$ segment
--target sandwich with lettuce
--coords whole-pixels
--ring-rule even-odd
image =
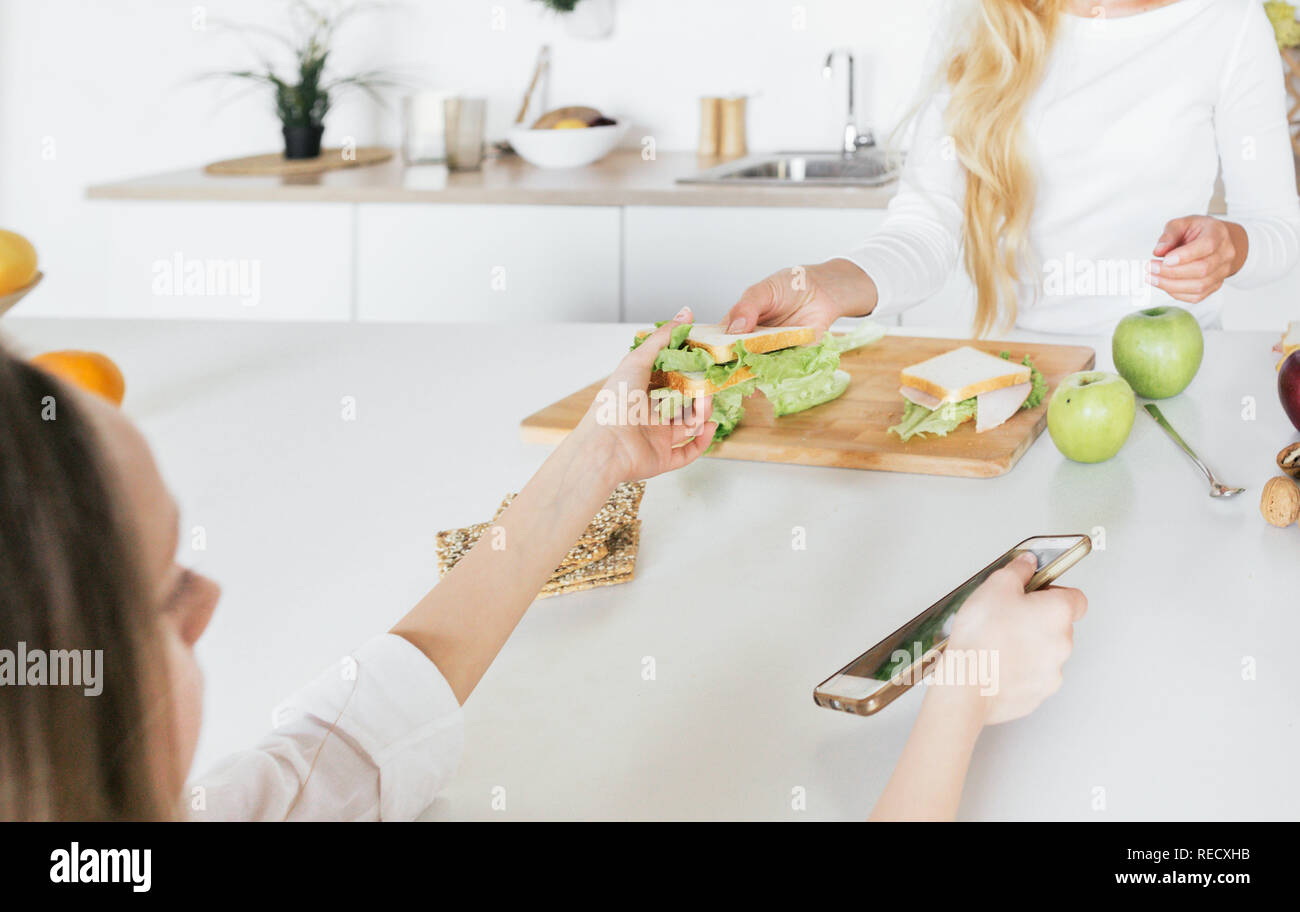
[[[1020,411],[1034,408],[1041,404],[1047,392],[1045,379],[1027,356],[1019,363],[1013,362],[1008,351],[995,356],[968,346],[963,346],[903,369],[900,374],[900,393],[905,401],[902,420],[888,430],[905,442],[916,436],[945,436],[966,422],[974,420],[977,434],[999,426]]]
[[[770,401],[777,417],[799,412],[838,398],[849,387],[850,375],[839,367],[841,353],[876,341],[885,334],[884,328],[865,320],[848,334],[821,333],[813,327],[761,327],[749,333],[728,334],[722,324],[675,326],[667,346],[657,354],[651,381],[651,395],[660,398],[663,414],[673,414],[687,400],[706,395],[713,397],[712,420],[718,423],[715,442],[730,435],[744,416],[743,400],[758,390]],[[632,346],[636,348],[651,330],[639,331]]]

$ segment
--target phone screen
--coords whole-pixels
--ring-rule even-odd
[[[969,596],[994,573],[1025,552],[1033,553],[1037,561],[1037,570],[1027,589],[1032,590],[1048,583],[1072,564],[1072,560],[1062,566],[1062,559],[1077,554],[1076,560],[1087,552],[1088,536],[1071,535],[1067,536],[1045,536],[1028,539],[995,560],[960,586],[870,649],[819,686],[815,693],[819,703],[837,709],[848,709],[822,697],[844,700],[864,700],[897,675],[911,667],[927,653],[950,635],[953,618]]]

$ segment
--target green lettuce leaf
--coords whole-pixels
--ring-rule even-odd
[[[934,410],[927,409],[910,401],[906,401],[902,421],[887,430],[898,435],[902,441],[907,442],[913,436],[930,434],[938,436],[945,436],[961,424],[975,417],[977,400],[973,397],[959,402],[941,404],[939,408]]]
[[[1031,368],[1031,391],[1025,402],[1020,406],[1021,410],[1036,408],[1043,400],[1047,391],[1047,385],[1044,377],[1041,373],[1033,364],[1027,354],[1020,363]],[[1004,351],[999,354],[1003,359],[1010,360],[1011,356],[1009,352]]]
[[[684,323],[673,328],[670,334],[670,341],[667,347],[671,349],[682,349],[693,327],[692,323]]]
[[[671,371],[692,372],[705,371],[714,366],[713,358],[704,349],[686,349],[662,348],[657,356],[654,365],[654,369],[664,371]]]
[[[832,400],[843,394],[850,382],[850,375],[844,371],[832,368],[815,371],[804,376],[791,377],[774,383],[758,380],[758,387],[772,404],[775,416],[779,417],[805,410]]]
[[[756,387],[756,380],[750,379],[712,395],[713,409],[710,420],[718,423],[714,438],[714,444],[728,437],[735,429],[743,417],[744,413],[743,399],[752,394]]]
[[[869,320],[864,320],[848,333],[842,334],[834,334],[827,332],[822,341],[829,347],[840,354],[876,342],[886,334],[886,328]]]
[[[648,333],[646,336],[634,335],[634,339],[629,350],[636,350],[648,337]],[[663,325],[668,321],[656,321],[654,325],[656,329]]]
[[[733,374],[743,365],[738,361],[734,361],[723,364],[713,364],[705,370],[705,374],[706,378],[713,386],[718,387],[725,385],[730,379]]]
[[[694,324],[682,324],[673,329],[670,335],[670,341],[667,348],[681,350]],[[649,336],[635,336],[629,350],[636,350]],[[665,325],[667,320],[656,321],[654,325],[656,329]]]
[[[767,353],[751,353],[745,350],[743,342],[737,342],[734,347],[738,354],[738,361],[749,367],[761,383],[776,384],[786,380],[804,377],[819,372],[836,370],[839,365],[839,352],[824,341],[812,345],[798,346]]]

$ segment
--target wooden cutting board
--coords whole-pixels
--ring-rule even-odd
[[[999,427],[977,435],[972,420],[945,437],[914,438],[905,444],[886,430],[900,420],[905,402],[898,393],[900,369],[965,344],[997,355],[1007,350],[1017,363],[1027,354],[1049,382],[1049,398],[1063,376],[1095,366],[1095,352],[1087,346],[890,336],[842,356],[841,367],[853,375],[849,388],[840,398],[800,413],[777,418],[760,392],[745,401],[745,416],[731,437],[714,447],[711,456],[735,459],[967,477],[992,477],[1008,472],[1045,428],[1047,400],[1034,409],[1022,411]],[[599,381],[529,416],[521,423],[521,435],[526,442],[557,443],[578,423],[603,383]]]

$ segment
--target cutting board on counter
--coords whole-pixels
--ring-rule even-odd
[[[1022,411],[999,427],[977,435],[972,420],[945,437],[912,438],[907,444],[886,430],[901,419],[904,402],[898,391],[900,369],[965,344],[997,355],[1006,350],[1017,363],[1027,354],[1049,383],[1049,396],[1065,375],[1094,367],[1096,354],[1090,347],[1050,344],[892,336],[843,355],[840,366],[852,375],[851,385],[839,399],[800,413],[777,418],[760,392],[745,400],[745,416],[731,437],[716,446],[709,456],[744,460],[967,477],[993,477],[1009,471],[1046,427],[1047,400],[1034,409]],[[528,442],[557,443],[578,423],[603,383],[603,379],[537,412],[522,421],[521,436]]]

